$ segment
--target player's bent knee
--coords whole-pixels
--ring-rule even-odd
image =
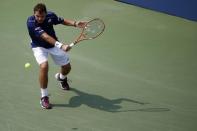
[[[48,62],[43,62],[45,63],[40,64],[40,69],[48,69]]]
[[[72,70],[71,69],[71,67],[70,62],[69,64],[63,65],[62,68],[68,71]]]

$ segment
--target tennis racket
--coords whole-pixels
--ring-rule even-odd
[[[89,21],[84,25],[80,34],[73,43],[72,43],[68,46],[72,47],[81,41],[86,40],[90,40],[95,38],[102,34],[105,28],[105,24],[104,23],[101,19],[97,18],[96,18],[94,19],[93,19]]]

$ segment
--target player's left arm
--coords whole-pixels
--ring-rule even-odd
[[[68,26],[72,26],[76,27],[83,28],[87,22],[83,21],[77,21],[66,19],[65,18],[62,24]]]
[[[81,21],[77,21],[69,19],[65,19],[62,17],[58,17],[54,12],[53,14],[53,24],[56,24],[54,25],[58,24],[62,24],[68,26],[72,26],[80,28],[83,28],[87,22]]]
[[[62,24],[68,26],[75,26],[76,27],[77,26],[77,22],[73,20],[65,19],[64,20]]]

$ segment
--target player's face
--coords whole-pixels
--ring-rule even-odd
[[[45,19],[46,15],[47,14],[43,12],[43,13],[38,12],[40,11],[35,11],[34,14],[35,18],[38,23],[43,23]]]

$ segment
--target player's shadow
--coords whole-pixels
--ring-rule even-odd
[[[87,105],[89,107],[104,111],[111,112],[120,112],[135,111],[139,111],[137,110],[130,110],[120,111],[122,107],[121,106],[120,104],[124,101],[133,103],[141,105],[149,104],[147,103],[146,103],[138,101],[125,98],[111,99],[105,98],[102,96],[97,95],[93,94],[86,93],[81,91],[77,89],[72,88],[71,91],[75,92],[77,95],[78,96],[74,96],[70,99],[68,104],[53,104],[54,107],[67,107],[74,108],[78,107],[82,105]]]

